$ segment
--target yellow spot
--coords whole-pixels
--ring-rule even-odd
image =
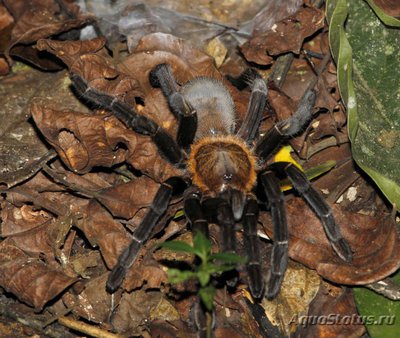
[[[289,162],[293,164],[301,170],[304,171],[302,167],[299,163],[295,161],[291,155],[291,153],[293,150],[293,148],[289,145],[282,147],[275,156],[274,158],[274,162]]]

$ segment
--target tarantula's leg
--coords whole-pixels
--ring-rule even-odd
[[[312,118],[312,109],[315,103],[316,95],[313,90],[307,90],[303,96],[294,115],[288,119],[280,121],[257,142],[255,149],[256,154],[260,159],[265,161],[270,158],[279,147],[284,140],[295,135],[303,129]]]
[[[218,204],[216,212],[217,224],[221,227],[222,243],[222,252],[230,252],[234,253],[236,250],[236,242],[235,221],[233,212],[230,203],[222,197]],[[238,279],[238,273],[235,269],[224,273],[226,280],[226,284],[230,287],[236,286]]]
[[[205,217],[203,213],[201,202],[201,196],[198,190],[191,189],[185,194],[184,199],[185,200],[184,204],[184,208],[185,214],[191,224],[193,233],[199,231],[205,235],[208,239],[209,235],[208,222]]]
[[[288,259],[288,230],[285,207],[284,206],[284,197],[279,185],[279,181],[273,171],[268,168],[265,172],[261,174],[261,180],[265,190],[266,195],[268,199],[271,211],[273,226],[273,235],[274,239],[271,260],[271,267],[270,276],[266,292],[266,297],[270,299],[274,298],[278,293],[287,267]]]
[[[181,147],[188,148],[193,142],[197,128],[197,114],[194,108],[185,99],[182,94],[178,92],[178,86],[173,76],[169,64],[158,64],[150,73],[150,82],[153,87],[160,87],[164,95],[167,99],[170,107],[175,116],[179,120],[179,125],[177,135],[177,142]]]
[[[233,212],[231,206],[226,200],[222,199],[218,205],[217,210],[217,224],[221,227],[222,231],[222,252],[235,252],[236,248],[235,222]]]
[[[292,183],[294,187],[303,197],[308,203],[320,219],[324,228],[326,235],[330,242],[332,247],[339,257],[345,261],[350,262],[352,259],[352,252],[350,247],[344,238],[343,238],[339,228],[336,223],[330,208],[319,192],[313,188],[311,184],[304,174],[296,166],[290,163],[279,162],[275,164],[283,168],[284,171]]]
[[[264,288],[264,282],[261,271],[260,254],[258,243],[259,240],[257,234],[257,223],[259,211],[257,200],[250,196],[249,196],[244,210],[242,223],[244,232],[244,242],[248,257],[247,268],[249,279],[249,285],[252,296],[257,299],[261,298]]]
[[[124,249],[118,259],[118,261],[109,275],[106,287],[109,292],[113,293],[120,287],[127,272],[134,262],[141,247],[146,242],[161,216],[163,215],[167,208],[173,194],[180,190],[182,184],[182,180],[176,177],[173,177],[166,180],[159,188],[149,210],[141,222],[132,234],[132,241],[128,247]]]
[[[106,93],[97,90],[89,86],[89,84],[80,76],[74,73],[70,73],[70,77],[77,91],[86,99],[109,110],[128,127],[140,134],[150,136],[160,152],[171,164],[178,166],[184,166],[185,155],[172,137],[161,127],[151,119],[137,113],[135,109],[129,105]]]
[[[251,95],[248,106],[246,115],[244,120],[238,132],[238,136],[243,139],[250,143],[252,142],[255,137],[257,131],[262,118],[266,103],[267,95],[267,86],[265,82],[261,76],[255,71],[245,71],[241,76],[247,77],[247,81],[251,82]]]

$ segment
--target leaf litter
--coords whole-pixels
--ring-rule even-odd
[[[298,264],[292,263],[279,296],[271,303],[263,304],[264,317],[279,327],[283,333],[304,336],[342,335],[361,336],[365,331],[364,325],[304,325],[293,319],[301,316],[330,314],[350,315],[357,314],[350,285],[363,285],[382,280],[397,270],[400,264],[399,238],[396,226],[384,204],[358,173],[351,162],[346,126],[346,115],[338,93],[335,66],[331,59],[317,79],[314,71],[329,51],[323,10],[294,1],[287,5],[274,2],[277,15],[270,25],[264,24],[267,17],[264,4],[246,18],[239,10],[233,20],[214,8],[211,17],[191,16],[184,38],[171,35],[175,29],[136,27],[135,37],[119,29],[118,39],[107,35],[87,40],[79,40],[79,28],[95,20],[93,15],[81,13],[74,3],[67,1],[36,0],[26,10],[21,1],[4,1],[0,8],[0,31],[5,34],[0,44],[0,69],[3,75],[1,88],[11,105],[16,102],[16,95],[24,99],[18,108],[23,107],[21,139],[26,139],[26,129],[35,138],[31,143],[41,151],[23,153],[19,147],[9,159],[5,157],[1,175],[2,193],[1,207],[0,284],[7,294],[15,296],[13,302],[26,304],[45,324],[66,316],[82,329],[88,322],[105,334],[113,332],[130,335],[196,336],[191,309],[196,297],[192,294],[184,297],[180,291],[195,289],[189,285],[173,286],[168,283],[164,262],[176,259],[156,248],[162,239],[189,233],[182,218],[172,219],[182,207],[181,199],[174,200],[155,232],[166,226],[161,235],[148,241],[127,277],[122,289],[112,296],[105,291],[107,276],[122,250],[130,242],[130,231],[139,224],[162,181],[181,172],[166,162],[148,138],[129,130],[109,112],[97,107],[87,107],[76,97],[66,72],[46,73],[50,70],[67,69],[81,75],[93,87],[118,97],[161,125],[172,135],[176,135],[176,123],[160,90],[151,87],[147,75],[156,64],[168,62],[180,85],[197,76],[211,76],[224,82],[234,98],[239,120],[245,112],[250,92],[235,87],[227,80],[226,75],[237,75],[250,64],[266,77],[282,55],[289,52],[295,55],[282,87],[269,81],[269,105],[259,130],[263,132],[292,114],[309,82],[316,78],[318,115],[304,133],[290,141],[295,157],[307,169],[331,159],[336,160],[337,166],[313,183],[331,203],[338,225],[355,253],[353,263],[343,262],[333,253],[319,221],[302,200],[288,192],[289,256]],[[241,271],[241,281],[233,294],[218,290],[215,302],[216,336],[262,336],[267,330],[248,305],[245,297],[246,275]],[[181,8],[158,7],[150,2],[143,7],[126,7],[124,14],[147,15],[160,11],[170,18],[169,25],[175,27],[190,15]],[[379,207],[362,214],[349,201],[345,207],[333,203],[350,187],[366,192],[357,201],[358,205],[371,196]],[[206,44],[192,44],[200,26],[208,39],[218,37],[226,50],[218,70]],[[10,127],[1,131],[2,149],[18,147],[18,143],[9,139],[17,120],[8,107],[1,112]],[[270,215],[262,211],[258,228],[272,238]],[[17,88],[27,83],[31,86],[32,77],[43,83],[35,92],[18,92]],[[264,271],[268,271],[271,244],[263,240],[262,251]],[[20,70],[12,58],[18,57],[39,68],[40,72],[27,67]],[[210,233],[217,251],[219,228],[211,225]],[[302,304],[301,309],[290,306],[291,312],[284,308],[288,302]],[[22,156],[28,159],[16,167],[12,165]],[[51,323],[46,332],[51,332]]]

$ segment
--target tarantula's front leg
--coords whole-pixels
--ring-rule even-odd
[[[261,138],[257,143],[255,149],[255,153],[260,159],[265,161],[271,157],[278,149],[284,140],[297,134],[305,127],[312,117],[312,109],[315,103],[316,95],[313,90],[307,90],[303,96],[294,115],[287,119],[279,122]]]
[[[169,64],[158,64],[150,73],[150,82],[154,88],[160,87],[164,95],[167,99],[170,107],[175,116],[179,120],[179,125],[177,135],[177,141],[180,146],[186,149],[188,149],[193,142],[197,128],[197,114],[195,109],[187,102],[183,96],[178,90],[178,86],[173,76]]]
[[[195,233],[198,231],[205,235],[208,239],[209,235],[208,222],[203,212],[201,201],[201,194],[197,189],[193,188],[188,190],[184,195],[184,208],[185,214],[191,224],[192,232]]]
[[[271,212],[273,227],[273,247],[271,259],[271,265],[270,276],[266,292],[266,297],[270,299],[274,298],[278,293],[287,267],[288,259],[288,228],[284,203],[284,197],[279,185],[279,180],[278,179],[272,170],[267,169],[266,171],[261,174],[261,179],[269,204]]]
[[[179,191],[182,185],[182,180],[176,177],[173,177],[168,179],[162,184],[157,192],[148,212],[135,230],[132,235],[132,241],[129,246],[125,249],[119,257],[117,263],[114,267],[109,276],[106,287],[110,293],[114,293],[121,285],[125,277],[128,270],[133,264],[142,245],[147,241],[157,222],[167,209],[172,196]]]
[[[122,121],[125,125],[140,134],[150,136],[153,141],[164,158],[174,165],[180,167],[185,165],[185,155],[172,137],[161,127],[151,119],[137,113],[135,109],[129,105],[106,93],[97,90],[89,86],[89,84],[82,77],[75,73],[71,73],[70,76],[72,82],[75,88],[79,93],[83,97],[89,101],[101,106],[114,113],[116,117]]]
[[[311,186],[311,184],[304,174],[294,165],[291,163],[279,162],[275,164],[280,170],[285,172],[285,173],[292,183],[294,187],[299,193],[308,203],[320,219],[327,237],[330,242],[332,247],[339,257],[345,261],[350,262],[352,259],[352,252],[350,247],[344,238],[343,238],[339,228],[336,223],[331,210],[321,194]]]

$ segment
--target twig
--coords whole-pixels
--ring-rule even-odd
[[[115,334],[86,323],[72,319],[68,317],[61,317],[57,319],[59,323],[69,328],[85,334],[87,334],[93,337],[100,338],[120,338],[124,336],[116,334]]]

